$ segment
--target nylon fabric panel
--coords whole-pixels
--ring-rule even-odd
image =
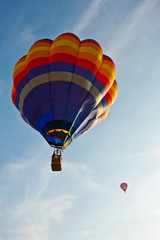
[[[50,58],[50,78],[52,82],[51,87],[51,99],[53,107],[54,116],[54,120],[66,120],[65,117],[66,107],[70,93],[71,84],[74,70],[78,53],[79,46],[80,44],[80,40],[73,35],[69,34],[64,34],[57,38],[56,38],[51,47]],[[67,73],[69,72],[70,74]]]
[[[17,108],[18,108],[21,113],[21,115],[24,120],[30,125],[34,128],[39,131],[40,130],[37,125],[33,118],[32,119],[32,114],[30,111],[30,105],[25,107],[24,107],[23,111],[22,110],[20,107],[21,104],[22,106],[23,101],[23,97],[21,94],[21,92],[24,87],[28,82],[26,75],[25,68],[26,55],[19,60],[15,66],[14,71],[13,77],[13,81],[15,85],[13,85],[13,94],[12,98],[13,102]],[[24,111],[24,113],[22,113],[23,112]]]
[[[36,108],[32,108],[32,113],[35,118],[36,116],[36,122],[37,122],[41,119],[43,119],[44,124],[49,121],[53,121],[52,107],[50,99],[51,98],[50,93],[50,88],[49,67],[49,60],[50,48],[52,43],[51,41],[46,43],[46,41],[45,40],[32,45],[32,46],[28,52],[26,59],[26,67],[28,83],[31,89],[32,89],[32,93],[34,101],[37,106],[37,111]],[[37,44],[39,45],[37,48]],[[43,66],[42,62],[44,62]]]
[[[74,72],[76,75],[73,76],[73,80],[72,82],[68,101],[66,109],[65,120],[70,121],[68,122],[73,122],[73,126],[78,129],[78,127],[84,119],[86,115],[88,115],[89,108],[90,106],[94,107],[96,100],[90,95],[87,100],[87,97],[98,72],[99,69],[102,61],[102,52],[101,48],[94,40],[90,46],[89,41],[86,40],[81,42]],[[79,87],[73,83],[76,83],[78,78],[77,75],[87,78],[88,82],[87,81],[83,81],[83,77],[82,79],[84,88]],[[72,129],[69,131],[72,132]],[[86,105],[89,104],[88,106]]]
[[[84,133],[94,127],[99,123],[103,121],[107,117],[109,109],[115,100],[115,97],[116,99],[118,89],[116,81],[113,82],[112,86],[105,96],[106,97],[103,97],[101,101],[82,123],[79,129],[77,129],[77,130],[74,137],[76,137],[83,134]]]

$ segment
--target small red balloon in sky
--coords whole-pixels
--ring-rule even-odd
[[[120,184],[121,189],[122,189],[125,193],[128,187],[128,184],[124,182]]]

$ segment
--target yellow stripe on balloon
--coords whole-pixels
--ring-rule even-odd
[[[49,51],[38,51],[33,53],[28,57],[27,57],[26,61],[26,65],[31,61],[35,59],[42,58],[49,58]]]
[[[102,54],[103,54],[103,52],[101,47],[97,42],[93,41],[92,42],[89,40],[85,40],[81,42],[81,47],[89,47],[94,49],[98,51]]]
[[[62,132],[66,133],[70,136],[72,135],[67,131],[63,129],[53,129],[49,131],[48,130],[47,135],[56,131],[57,132]]]
[[[69,46],[58,46],[54,48],[52,48],[52,50],[50,52],[50,56],[54,54],[60,53],[64,53],[62,54],[66,53],[71,55],[75,57],[77,57],[77,55],[78,51],[73,48]]]
[[[67,34],[63,34],[57,37],[54,41],[55,42],[57,42],[61,40],[68,40],[73,42],[77,44],[78,46],[80,44],[80,40],[76,35],[72,34],[71,35],[66,33]]]
[[[100,123],[104,121],[107,116],[109,112],[109,108],[102,114]]]
[[[113,79],[115,79],[115,75],[116,75],[116,73],[115,70],[113,69],[113,67],[107,64],[104,63],[102,63],[100,71],[103,71],[103,69],[106,70],[112,75]],[[102,70],[101,69],[102,69]]]
[[[113,84],[111,88],[114,94],[115,99],[116,98],[118,90],[117,92],[117,90],[116,86]]]
[[[34,47],[28,51],[27,56],[27,60],[30,56],[31,55],[36,52],[39,52],[44,51],[49,52],[50,51],[50,47],[42,46],[38,47]]]
[[[80,46],[79,53],[83,52],[84,53],[89,53],[93,55],[94,56],[99,59],[100,62],[102,62],[102,57],[103,57],[101,52],[100,52],[93,48],[89,47],[81,47]]]
[[[49,49],[53,41],[49,42],[46,42],[44,38],[44,42],[43,39],[40,41],[38,41],[33,44],[30,48],[29,50],[30,52],[33,48],[42,47],[49,47]]]
[[[77,52],[79,48],[79,44],[78,46],[75,42],[68,40],[58,40],[54,42],[53,42],[51,46],[51,50],[58,46],[69,46],[73,48],[74,48]]]
[[[11,96],[13,96],[16,91],[16,89],[14,85],[13,84],[11,92]]]
[[[18,69],[20,69],[22,66],[24,68],[26,61],[26,57],[24,58],[17,63],[14,68],[14,72],[13,70],[14,74],[13,72],[13,77],[16,77],[14,76]],[[20,72],[20,71],[19,70],[19,72]],[[16,73],[16,75],[17,75],[17,74]]]
[[[87,60],[94,64],[97,68],[98,70],[100,68],[101,62],[97,57],[91,54],[86,52],[87,53],[81,52],[78,54],[78,58],[76,59],[82,59]]]

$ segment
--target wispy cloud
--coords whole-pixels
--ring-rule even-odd
[[[25,43],[30,42],[34,43],[34,42],[36,38],[35,31],[32,26],[27,25],[20,31],[19,36],[19,40],[21,43]]]
[[[80,237],[84,238],[85,237],[91,237],[92,234],[94,234],[94,232],[90,230],[83,230],[78,233],[80,236]]]
[[[155,160],[156,162],[157,158],[159,162],[160,156],[160,148],[156,147],[151,149],[150,150],[150,151],[139,152],[124,156],[123,157],[123,158],[128,159],[133,159],[133,157],[136,161],[136,159],[139,160],[143,158],[148,159],[152,159],[152,161]]]
[[[23,239],[28,239],[28,238],[32,240],[36,239],[41,240],[41,239],[45,240],[48,239],[48,231],[51,224],[55,221],[60,221],[64,216],[64,212],[72,207],[72,204],[73,196],[64,196],[66,195],[55,198],[55,197],[45,199],[31,200],[27,200],[13,207],[12,209],[10,208],[4,212],[3,217],[3,222],[4,220],[9,223],[8,224],[8,230],[6,234],[6,235],[14,237],[11,239],[18,239],[16,240]]]
[[[155,5],[157,1],[157,0],[145,0],[141,2],[140,3],[134,11],[127,17],[126,21],[123,21],[123,24],[118,28],[116,33],[115,34],[114,39],[112,39],[112,43],[110,47],[109,46],[110,51],[112,54],[113,55],[117,54],[119,50],[123,48],[129,41],[134,38],[137,33],[139,37],[142,34],[141,27],[145,27],[146,31],[153,30],[153,28],[149,29],[148,26],[147,22],[144,24],[144,18],[147,21],[148,17],[148,13],[152,11],[152,9]]]
[[[106,186],[101,183],[96,179],[94,171],[92,171],[89,167],[82,163],[82,164],[75,163],[71,163],[67,162],[68,163],[64,164],[65,170],[68,174],[76,179],[81,179],[80,183],[78,180],[77,180],[79,189],[81,186],[88,191],[100,192],[104,192],[105,189],[106,191]]]
[[[18,160],[18,159],[12,160],[12,163],[10,163],[1,168],[0,175],[0,226],[4,225],[0,235],[2,238],[7,239],[25,240],[29,239],[46,240],[48,239],[48,233],[49,229],[53,222],[57,222],[62,220],[65,216],[65,212],[73,206],[74,196],[70,194],[54,194],[54,191],[50,191],[49,184],[52,184],[53,179],[53,175],[49,174],[48,167],[43,161],[44,156],[31,158]],[[37,161],[39,165],[37,169]]]
[[[47,240],[48,238],[49,230],[55,222],[61,222],[65,217],[66,211],[72,208],[75,202],[80,197],[79,194],[82,190],[88,194],[91,192],[104,192],[105,187],[95,179],[94,173],[86,164],[70,163],[66,158],[63,167],[63,172],[58,174],[51,172],[49,165],[44,161],[46,154],[41,151],[41,155],[35,154],[31,157],[20,159],[12,158],[10,163],[5,165],[4,167],[0,169],[0,227],[3,223],[3,230],[0,235],[1,239],[25,240],[29,239],[34,240]],[[89,237],[93,232],[87,229],[76,234],[82,237]],[[68,179],[68,183],[65,188],[65,190],[59,191],[63,187],[65,179]]]
[[[83,14],[82,13],[81,20],[80,18],[78,22],[75,26],[74,25],[73,32],[75,32],[79,34],[81,32],[91,23],[92,19],[96,17],[101,6],[104,2],[107,2],[104,0],[93,0],[90,5],[88,9],[87,8]]]

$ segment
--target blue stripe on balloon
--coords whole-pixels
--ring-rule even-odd
[[[18,94],[20,95],[20,94],[23,89],[33,78],[38,76],[42,74],[48,73],[48,65],[42,65],[44,66],[40,66],[33,69],[23,78],[21,80],[18,84],[16,89]]]
[[[49,72],[49,68],[48,64],[46,65],[44,65],[36,67],[30,71],[28,72],[27,77],[29,81],[34,78],[38,76]]]
[[[92,83],[93,83],[95,79],[95,75],[90,71],[87,69],[80,66],[76,66],[74,72],[74,73],[83,77],[87,79]]]
[[[25,77],[21,79],[21,80],[18,84],[16,90],[19,95],[20,95],[21,92],[25,86],[28,82],[28,80],[26,76]]]
[[[103,105],[103,112],[105,112],[108,108],[108,103],[105,97],[103,97],[103,100],[102,98],[101,102]]]
[[[19,104],[20,98],[19,100],[19,95],[17,95],[15,101],[15,105],[19,110]]]
[[[96,79],[93,84],[100,92],[103,97],[106,93],[106,88],[105,88],[103,83],[97,79]]]
[[[51,63],[49,66],[49,70],[50,72],[57,71],[64,71],[73,73],[74,71],[75,65],[70,63],[62,62],[53,62],[55,63]]]

